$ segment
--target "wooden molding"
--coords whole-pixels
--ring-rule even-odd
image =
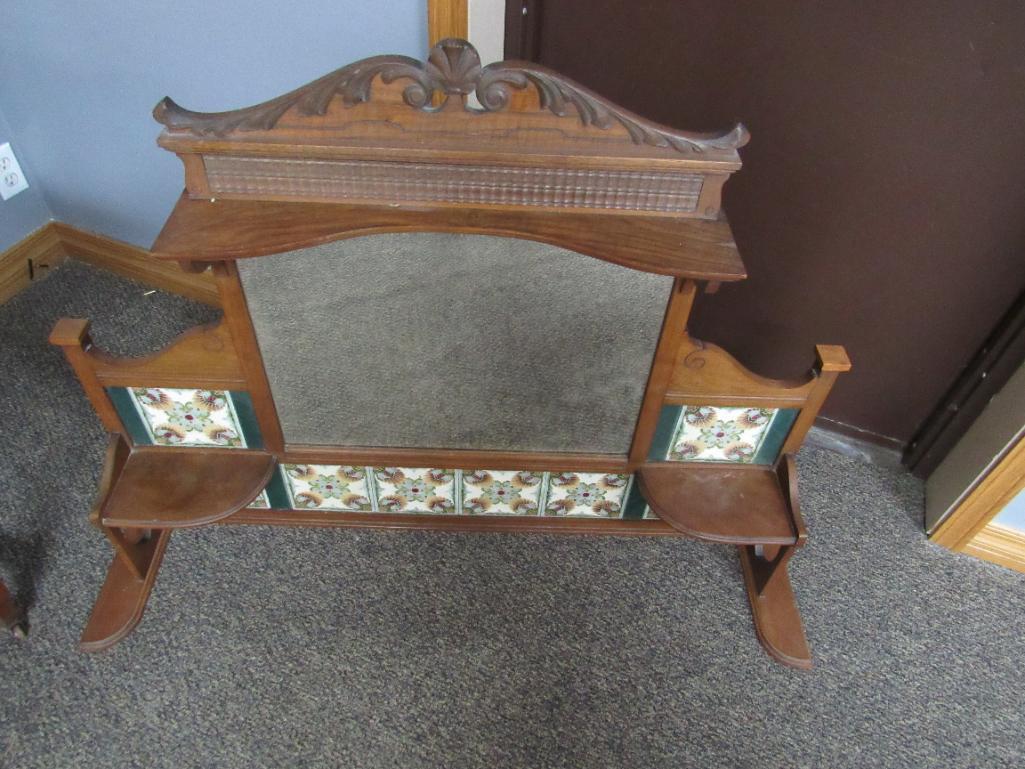
[[[991,522],[985,526],[962,548],[962,552],[1020,572],[1025,572],[1025,532],[1007,527]]]
[[[0,303],[6,301],[70,257],[163,290],[181,295],[214,306],[220,306],[220,298],[212,276],[207,273],[189,273],[180,269],[177,265],[153,258],[148,250],[105,236],[83,230],[61,222],[50,222],[7,250],[0,254]]]
[[[194,274],[183,271],[178,266],[154,259],[148,250],[59,222],[55,222],[50,225],[57,233],[66,255],[135,280],[215,306],[220,306],[219,294],[211,275],[207,273]]]
[[[448,38],[468,38],[468,0],[428,0],[428,43],[431,48],[442,40]]]
[[[53,228],[53,223],[48,223],[0,254],[0,305],[30,285],[32,281],[46,274],[46,272],[63,262],[66,256],[58,235]]]
[[[956,551],[965,551],[967,546],[1012,499],[1025,488],[1025,438],[1019,438],[1015,444],[975,486],[928,538],[935,543]]]

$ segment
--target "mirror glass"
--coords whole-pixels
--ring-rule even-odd
[[[605,453],[623,454],[628,451],[672,284],[672,278],[635,271],[555,246],[514,238],[440,233],[396,233],[357,237],[290,252],[241,260],[237,263],[287,444],[309,445]]]

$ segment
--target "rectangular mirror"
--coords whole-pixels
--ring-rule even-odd
[[[625,454],[629,448],[673,281],[671,277],[639,272],[561,248],[526,240],[491,236],[418,232],[361,236],[295,251],[237,261],[238,267],[286,441],[293,445],[458,449]]]

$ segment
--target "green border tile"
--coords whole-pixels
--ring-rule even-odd
[[[776,461],[783,444],[795,421],[800,409],[778,409],[775,414],[763,437],[751,464],[770,465]]]
[[[125,387],[107,387],[106,391],[130,437],[135,444],[142,445],[153,445],[153,441],[138,411],[133,397]]]
[[[250,448],[263,448],[263,443],[253,405],[249,393],[245,391],[228,391],[235,410],[245,443]]]
[[[267,493],[270,506],[271,509],[281,509],[285,510],[292,509],[292,505],[287,491],[285,487],[286,482],[283,475],[284,471],[282,465],[278,463],[272,476],[265,489]]]
[[[662,408],[648,455],[648,461],[664,461],[669,457],[674,436],[683,408],[677,405],[667,405]]]
[[[643,518],[647,505],[646,501],[640,491],[637,477],[635,473],[631,478],[630,485],[624,500],[622,518],[634,520]]]

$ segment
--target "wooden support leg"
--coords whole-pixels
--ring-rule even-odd
[[[133,542],[134,536],[111,530],[106,532],[115,548],[115,554],[110,565],[106,580],[98,596],[80,642],[80,648],[89,653],[109,648],[128,635],[140,621],[153,586],[171,533],[169,529],[154,531],[150,538]]]
[[[0,581],[0,623],[17,638],[24,638],[27,633],[27,625],[24,614],[20,608],[16,605],[11,594],[3,581]]]
[[[811,656],[785,565],[794,551],[794,546],[774,547],[765,547],[762,556],[757,553],[755,546],[741,544],[738,548],[751,609],[758,638],[769,654],[782,663],[797,668],[808,669],[812,667]]]

